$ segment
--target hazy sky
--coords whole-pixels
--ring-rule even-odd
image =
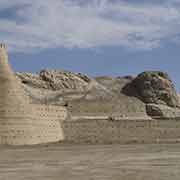
[[[180,0],[86,0],[0,0],[0,41],[5,42],[8,46],[11,62],[16,71],[29,71],[36,72],[43,68],[47,68],[64,69],[88,74],[92,76],[101,75],[105,75],[120,76],[129,74],[134,75],[146,70],[160,70],[168,72],[175,83],[177,89],[180,91],[180,80],[179,76],[180,54]]]

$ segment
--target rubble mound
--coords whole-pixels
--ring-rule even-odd
[[[114,77],[104,76],[93,78],[80,73],[74,73],[62,70],[42,70],[39,74],[21,73],[16,73],[22,82],[26,92],[33,100],[33,102],[59,105],[66,104],[68,109],[72,114],[79,115],[112,115],[134,117],[146,116],[157,117],[171,117],[179,116],[179,100],[180,102],[179,94],[177,94],[173,84],[167,73],[155,71],[144,72],[134,77],[130,76],[120,77]]]
[[[179,118],[180,116],[180,109],[178,108],[174,108],[164,105],[151,104],[147,104],[146,107],[146,111],[149,116],[156,118]]]
[[[55,90],[74,90],[83,91],[87,88],[88,84],[91,80],[89,77],[80,73],[73,73],[68,71],[54,70],[41,70],[39,74],[23,73],[16,73],[17,76],[21,79],[22,83],[32,87],[45,89],[57,91]]]
[[[177,94],[173,84],[167,73],[162,72],[158,71],[148,71],[140,74],[125,87],[124,88],[123,90],[126,94],[133,95],[140,98],[143,102],[148,103],[161,104],[166,105],[172,107],[178,107],[180,106],[178,94]]]

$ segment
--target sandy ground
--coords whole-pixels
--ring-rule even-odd
[[[25,147],[0,147],[0,180],[180,180],[180,144],[175,145],[91,145],[49,145]]]

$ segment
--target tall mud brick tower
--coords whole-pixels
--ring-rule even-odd
[[[19,79],[17,79],[8,62],[8,57],[5,45],[0,43],[0,144],[19,145],[27,145],[45,143],[52,142],[56,142],[64,139],[63,132],[61,126],[61,122],[66,119],[67,112],[65,107],[60,106],[56,106],[32,104],[30,98],[26,94],[23,88]]]

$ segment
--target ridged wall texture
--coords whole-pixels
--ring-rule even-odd
[[[85,119],[80,119],[73,121],[63,121],[63,127],[66,143],[75,144],[133,144],[148,144],[173,143],[180,143],[180,119],[148,119],[150,120],[144,119],[126,119],[112,120],[107,118],[101,119],[96,118],[90,119]]]
[[[61,106],[53,106],[32,104],[30,99],[25,93],[21,85],[21,82],[15,77],[13,72],[8,62],[8,57],[5,46],[2,44],[0,44],[0,144],[19,145],[27,145],[45,143],[52,142],[56,142],[64,139],[63,132],[61,126],[61,122],[66,118],[67,114],[66,108]]]

